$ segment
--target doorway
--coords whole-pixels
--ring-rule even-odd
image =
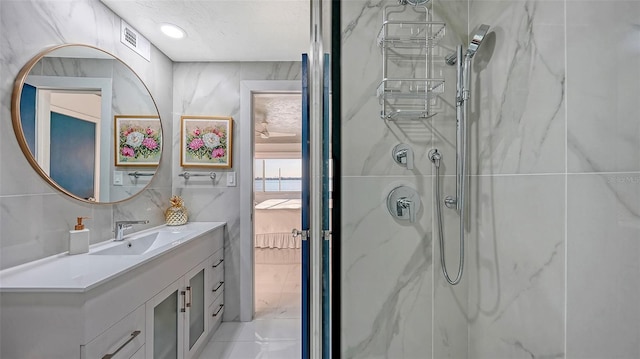
[[[292,229],[300,228],[301,218],[302,163],[301,154],[302,125],[301,94],[297,92],[261,92],[252,94],[252,118],[254,126],[253,190],[254,206],[253,210],[254,248],[254,303],[256,320],[288,320],[299,321],[301,317],[301,237],[292,235]]]

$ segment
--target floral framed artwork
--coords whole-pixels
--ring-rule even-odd
[[[180,165],[183,167],[199,167],[232,168],[232,145],[233,119],[229,117],[181,116],[181,160]]]
[[[162,132],[160,119],[156,116],[145,116],[115,115],[115,166],[158,166],[162,151]]]

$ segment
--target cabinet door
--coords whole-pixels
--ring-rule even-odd
[[[186,311],[185,352],[185,358],[190,359],[197,351],[206,337],[207,332],[206,301],[205,284],[208,278],[205,278],[208,261],[204,261],[188,273],[185,277],[187,298],[186,307]]]
[[[146,303],[146,325],[147,329],[146,348],[146,359],[183,359],[184,317],[184,313],[186,310],[186,292],[183,285],[184,279],[180,279],[167,287]]]

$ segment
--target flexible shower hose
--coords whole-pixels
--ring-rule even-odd
[[[436,197],[436,213],[438,224],[438,230],[440,249],[440,257],[443,274],[448,283],[452,285],[458,284],[461,280],[464,267],[464,208],[461,206],[460,213],[460,252],[458,273],[455,279],[451,280],[447,270],[445,254],[442,213],[441,204],[440,177],[439,173],[440,161],[440,156],[436,149],[437,158],[432,158],[435,167]]]

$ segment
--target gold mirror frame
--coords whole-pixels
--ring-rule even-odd
[[[96,204],[116,204],[121,203],[135,197],[144,191],[151,183],[155,177],[162,161],[164,150],[165,141],[163,137],[160,157],[154,174],[150,181],[143,187],[139,188],[139,191],[127,197],[114,201],[93,201],[79,197],[61,186],[46,173],[37,161],[30,149],[23,130],[20,112],[20,106],[22,91],[26,79],[38,62],[42,60],[45,56],[59,49],[73,46],[86,48],[94,50],[104,54],[124,65],[140,82],[148,94],[160,120],[160,131],[163,132],[160,114],[156,103],[147,86],[133,69],[118,57],[102,49],[86,44],[71,43],[53,46],[42,51],[35,56],[25,64],[18,74],[14,83],[12,93],[11,106],[12,124],[19,146],[27,160],[34,170],[50,185],[59,191],[72,198],[85,203]]]

